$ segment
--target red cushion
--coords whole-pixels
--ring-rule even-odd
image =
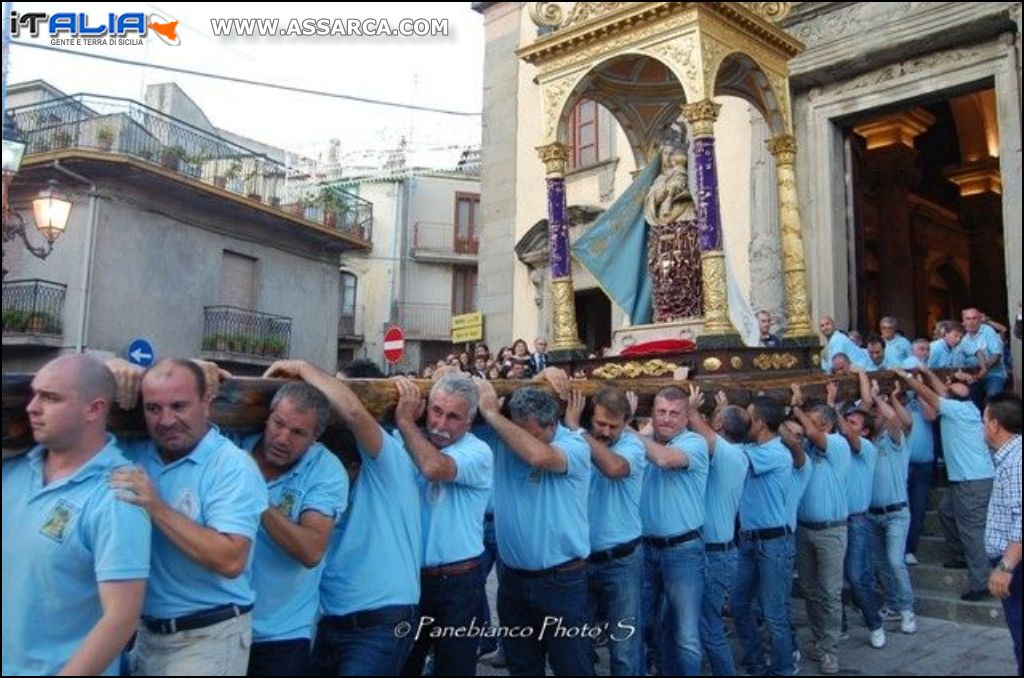
[[[687,339],[662,339],[635,344],[621,351],[619,356],[637,356],[669,353],[690,352],[696,349],[696,345],[694,341]]]

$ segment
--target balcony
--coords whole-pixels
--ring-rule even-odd
[[[466,265],[477,265],[479,242],[477,238],[456,238],[455,224],[434,222],[415,222],[412,249],[412,257],[421,262]]]
[[[206,306],[204,310],[204,327],[201,354],[204,358],[215,361],[236,362],[251,364],[268,364],[277,359],[288,357],[290,348],[291,318],[229,306]]]
[[[63,311],[66,293],[66,285],[38,279],[4,281],[2,292],[3,345],[55,347],[63,346]]]
[[[373,203],[333,187],[326,187],[310,179],[290,177],[284,164],[135,101],[111,97],[80,94],[12,109],[14,122],[26,141],[26,161],[30,162],[33,155],[49,154],[69,150],[81,150],[127,158],[199,183],[235,194],[250,204],[267,206],[281,213],[369,242]]]
[[[402,327],[407,338],[423,340],[441,340],[450,341],[451,335],[451,307],[447,304],[426,304],[406,303],[398,305],[397,324]]]
[[[339,343],[362,343],[364,336],[364,307],[360,306],[354,309],[354,314],[351,315],[345,314],[340,315],[338,321],[338,339]]]

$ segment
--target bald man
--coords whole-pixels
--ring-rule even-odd
[[[150,522],[144,511],[118,500],[106,481],[110,472],[129,463],[106,430],[106,421],[115,392],[114,377],[101,362],[89,356],[69,355],[50,361],[34,377],[27,411],[36,446],[23,456],[2,461],[3,508],[2,561],[3,675],[117,675],[117,657],[135,630],[140,615],[149,571]]]

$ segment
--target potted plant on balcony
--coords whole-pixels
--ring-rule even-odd
[[[45,311],[33,311],[27,317],[25,327],[25,331],[35,334],[50,333],[54,331],[56,326],[53,315]]]
[[[5,309],[2,315],[2,326],[3,332],[24,332],[27,324],[29,312],[21,309]]]
[[[173,145],[162,148],[160,155],[160,164],[169,169],[177,171],[179,167],[179,162],[187,156],[185,149],[178,145]]]
[[[285,357],[286,344],[283,340],[274,338],[264,340],[265,355],[274,358],[280,358]]]
[[[97,146],[99,150],[107,152],[112,150],[114,139],[114,132],[111,127],[104,125],[99,128],[96,134]]]
[[[344,215],[349,206],[338,191],[330,188],[324,188],[321,195],[324,212],[324,224],[329,227],[337,227],[339,222],[344,223]]]
[[[70,132],[61,128],[53,134],[53,150],[59,150],[71,147],[72,145],[72,136]]]

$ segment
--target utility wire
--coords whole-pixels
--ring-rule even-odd
[[[65,55],[83,57],[139,67],[151,68],[218,80],[310,95],[396,108],[458,116],[479,117],[481,112],[458,111],[382,100],[298,87],[217,74],[177,67],[144,63],[137,61],[102,55],[71,51],[48,45],[37,44],[18,40],[11,40],[10,44],[60,53]]]

